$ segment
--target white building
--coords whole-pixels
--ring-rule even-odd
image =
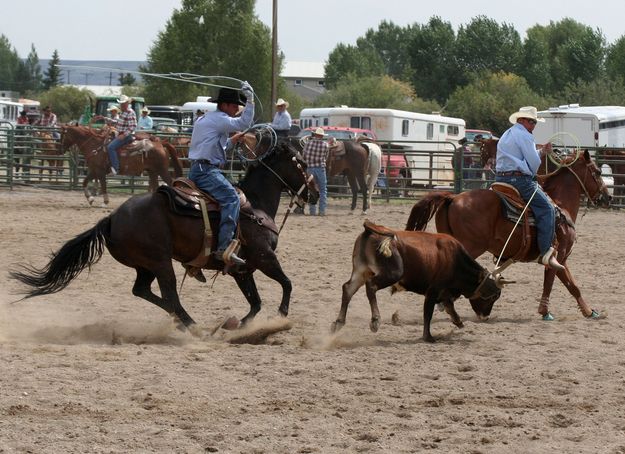
[[[324,66],[324,62],[286,61],[281,76],[285,81],[287,87],[305,100],[312,100],[316,98],[325,91]]]

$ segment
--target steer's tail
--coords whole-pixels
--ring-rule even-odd
[[[10,271],[9,276],[31,287],[24,298],[54,293],[62,290],[68,286],[72,280],[80,274],[85,268],[90,267],[100,259],[110,233],[110,217],[106,217],[98,222],[93,228],[78,235],[63,245],[60,250],[53,254],[49,263],[44,267],[40,269],[25,265],[20,265],[21,271]]]
[[[447,192],[430,192],[412,207],[406,226],[406,230],[424,231],[428,223],[440,208],[446,211],[448,206],[453,200],[454,194]],[[445,224],[447,224],[447,216],[445,216]],[[448,224],[445,230],[449,231]]]

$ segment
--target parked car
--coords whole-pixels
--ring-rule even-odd
[[[468,142],[475,142],[476,136],[481,135],[483,139],[492,139],[490,138],[498,139],[498,137],[494,136],[492,132],[487,130],[473,129],[466,129],[465,132],[465,138],[466,138]]]

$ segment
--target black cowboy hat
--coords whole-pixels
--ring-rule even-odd
[[[222,103],[228,103],[237,104],[243,106],[246,104],[246,97],[240,94],[238,90],[229,88],[220,88],[217,98],[211,98],[210,101],[217,104]]]

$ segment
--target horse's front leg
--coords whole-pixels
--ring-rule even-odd
[[[565,267],[565,269],[557,272],[557,276],[567,289],[572,296],[574,297],[583,316],[589,318],[587,317],[595,318],[599,317],[599,313],[588,305],[582,296],[579,287],[577,286],[567,265],[561,262]],[[543,291],[543,297],[549,297],[549,293],[545,293],[545,288]],[[545,284],[547,281],[547,272],[545,275]],[[551,283],[555,279],[551,276]],[[551,286],[549,286],[549,291],[551,290]]]
[[[104,173],[98,177],[100,184],[101,191],[103,198],[103,207],[108,207],[109,201],[109,196],[107,190],[107,183],[106,174]]]
[[[250,305],[250,310],[246,316],[240,321],[243,325],[254,318],[261,309],[261,299],[256,286],[252,273],[236,273],[232,275],[241,291]]]
[[[368,192],[367,183],[364,174],[362,175],[358,175],[357,177],[357,181],[360,188],[362,194],[363,202],[362,214],[367,214],[367,211],[369,207]]]
[[[83,180],[83,184],[82,185],[84,194],[88,201],[89,205],[92,205],[95,199],[94,195],[90,193],[89,188],[89,183],[96,180],[96,177],[92,170],[88,170],[87,174]]]
[[[290,298],[292,290],[292,285],[290,280],[286,275],[281,267],[280,263],[275,255],[274,251],[271,250],[266,252],[262,262],[258,263],[257,268],[259,270],[268,277],[281,285],[282,289],[282,297],[278,312],[283,316],[287,317],[289,310]]]

